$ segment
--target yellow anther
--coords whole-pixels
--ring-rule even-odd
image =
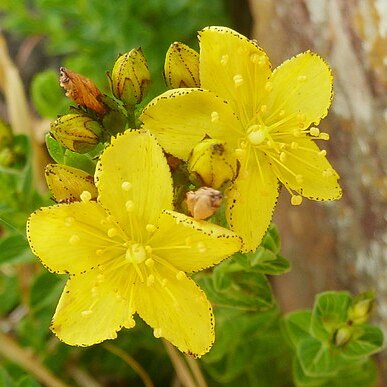
[[[132,187],[132,184],[129,182],[125,181],[123,182],[122,182],[121,186],[122,190],[126,191],[130,191]]]
[[[151,224],[147,224],[145,227],[147,232],[152,233],[155,231],[156,231],[157,227],[155,225]]]
[[[322,174],[324,177],[330,177],[334,174],[333,173],[332,169],[327,169],[323,171]]]
[[[69,227],[73,225],[74,221],[74,218],[72,217],[66,217],[64,222],[65,226]]]
[[[266,64],[267,60],[267,59],[264,55],[260,55],[259,58],[258,65],[262,67]]]
[[[129,200],[125,203],[125,207],[128,212],[132,212],[134,208],[134,202],[131,200]]]
[[[249,144],[245,141],[241,141],[240,144],[240,148],[243,149],[247,148],[247,144]]]
[[[69,241],[70,245],[74,245],[78,243],[80,241],[80,237],[78,235],[74,234],[70,237]]]
[[[182,271],[178,271],[180,272],[176,273],[176,278],[179,280],[181,280],[185,278],[186,276],[184,272]]]
[[[162,329],[160,328],[155,328],[153,332],[153,333],[156,338],[160,338],[162,335]]]
[[[279,113],[279,117],[283,117],[285,114],[285,110],[282,109]]]
[[[302,196],[298,195],[293,195],[291,198],[291,204],[295,206],[297,206],[301,204],[302,202]]]
[[[147,279],[146,283],[148,287],[154,284],[155,280],[155,278],[153,274],[150,274],[147,278]]]
[[[215,111],[214,110],[211,114],[211,122],[214,122],[212,123],[219,121],[219,113]]]
[[[264,88],[267,92],[270,92],[273,88],[272,83],[268,81],[265,85]]]
[[[321,134],[320,132],[319,139],[325,140],[329,140],[330,138],[329,134],[327,133],[322,132]]]
[[[282,163],[284,163],[287,157],[286,156],[285,152],[281,152],[279,158]]]
[[[145,248],[145,250],[148,255],[152,254],[152,250],[153,251],[151,246],[150,245],[146,245]]]
[[[325,150],[320,150],[322,151],[318,152],[318,155],[321,157],[325,157],[327,155],[327,151]]]
[[[113,227],[109,228],[107,233],[108,237],[113,238],[111,237],[115,237],[118,233],[117,229]]]
[[[85,203],[90,201],[91,197],[91,193],[88,191],[83,191],[80,196],[81,201]]]
[[[295,176],[296,182],[300,184],[303,183],[304,179],[303,180],[303,175],[299,174]]]
[[[153,267],[154,265],[154,260],[151,258],[149,258],[145,260],[145,265],[148,267]]]
[[[223,54],[220,60],[221,65],[225,66],[226,65],[228,64],[229,57],[226,53],[224,56]]]
[[[165,287],[168,281],[166,278],[163,278],[161,281],[161,286],[164,287]]]
[[[250,61],[255,64],[258,64],[260,60],[260,55],[255,53],[253,54],[251,54],[250,57]]]
[[[309,129],[311,135],[315,137],[318,137],[320,133],[320,130],[319,129],[315,127],[311,127],[310,130]]]
[[[274,147],[274,142],[272,141],[274,140],[268,139],[266,143],[266,145],[270,148]]]
[[[296,142],[292,142],[290,145],[293,150],[298,148],[299,146],[300,145]]]
[[[98,256],[102,256],[104,251],[102,250],[104,249],[97,249],[96,252],[97,257]]]
[[[198,242],[196,246],[198,251],[201,253],[203,253],[207,251],[207,249],[204,243],[202,242]]]
[[[95,286],[91,288],[91,293],[93,298],[94,296],[94,298],[98,296],[99,294],[98,288],[99,287]]]
[[[297,78],[298,81],[303,82],[307,80],[307,76],[305,75],[299,75]]]
[[[98,274],[96,278],[97,283],[101,283],[105,281],[105,275],[103,274]]]
[[[267,105],[261,105],[260,110],[263,114],[264,113],[267,111]]]
[[[82,317],[85,317],[92,314],[93,313],[92,310],[85,310],[81,312]]]
[[[241,86],[244,82],[243,76],[241,74],[237,74],[235,75],[234,75],[233,79],[235,87],[237,87]]]

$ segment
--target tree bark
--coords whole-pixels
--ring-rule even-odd
[[[328,0],[324,1],[308,0],[250,0],[250,7],[254,20],[252,37],[265,49],[275,67],[291,56],[309,49],[318,53],[327,60],[333,70],[335,96],[329,115],[320,123],[320,128],[329,133],[331,138],[326,147],[329,159],[341,176],[341,183],[344,193],[341,201],[321,203],[306,201],[299,207],[292,207],[287,192],[282,192],[274,220],[279,227],[283,243],[283,254],[293,262],[293,271],[281,277],[275,282],[276,291],[285,310],[312,306],[315,294],[325,290],[346,289],[356,294],[374,288],[378,297],[373,321],[383,329],[387,338],[387,252],[386,248],[387,232],[386,228],[387,178],[385,173],[387,160],[387,126],[386,93],[387,3],[379,0]],[[387,383],[387,352],[383,351],[381,363],[384,383]]]

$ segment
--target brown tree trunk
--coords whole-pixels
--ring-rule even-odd
[[[276,212],[275,221],[279,226],[283,244],[283,254],[293,262],[293,271],[275,281],[277,292],[285,310],[311,306],[316,293],[330,289],[346,289],[356,293],[375,288],[377,295],[375,321],[384,331],[387,338],[387,287],[386,220],[387,178],[385,173],[387,160],[386,103],[387,3],[379,0],[249,0],[254,23],[252,36],[267,51],[274,67],[293,55],[309,49],[318,53],[328,61],[333,70],[335,96],[330,113],[319,127],[331,134],[331,139],[327,145],[328,157],[335,168],[340,173],[344,196],[339,202],[321,203],[304,201],[300,207],[291,207],[288,196],[284,192]],[[387,383],[387,351],[383,353],[384,375],[384,383]]]

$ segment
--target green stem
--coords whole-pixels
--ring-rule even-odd
[[[33,375],[43,384],[50,387],[68,387],[68,385],[62,382],[58,379],[42,364],[38,360],[35,355],[31,354],[31,352],[21,347],[12,339],[0,331],[0,355],[18,365],[26,371]]]

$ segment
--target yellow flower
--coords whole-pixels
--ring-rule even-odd
[[[320,150],[315,143],[316,139],[327,140],[329,136],[314,127],[327,114],[332,98],[332,76],[328,65],[316,54],[308,51],[286,61],[272,72],[269,60],[264,51],[254,42],[232,30],[224,27],[209,27],[199,32],[200,48],[200,88],[177,89],[168,91],[150,102],[140,117],[145,126],[153,133],[166,151],[186,161],[193,148],[207,136],[225,142],[234,152],[240,164],[239,173],[233,185],[226,194],[227,202],[226,216],[231,229],[243,237],[244,241],[243,251],[254,250],[260,242],[271,220],[281,182],[291,194],[293,205],[301,204],[302,196],[316,200],[330,200],[340,198],[342,193],[338,182],[339,176],[327,160],[325,150]]]
[[[145,131],[127,132],[112,140],[100,158],[95,177],[98,193],[97,201],[90,201],[90,194],[86,191],[81,194],[82,201],[42,208],[31,215],[27,225],[28,240],[34,252],[49,270],[70,275],[54,315],[51,329],[63,341],[71,345],[87,346],[115,337],[122,327],[130,328],[136,325],[132,316],[136,313],[152,327],[156,337],[164,337],[184,352],[199,356],[208,351],[214,340],[214,322],[211,306],[204,293],[185,273],[201,270],[218,263],[240,248],[240,238],[231,231],[203,221],[198,221],[172,210],[172,182],[168,166],[161,148],[152,135]]]

